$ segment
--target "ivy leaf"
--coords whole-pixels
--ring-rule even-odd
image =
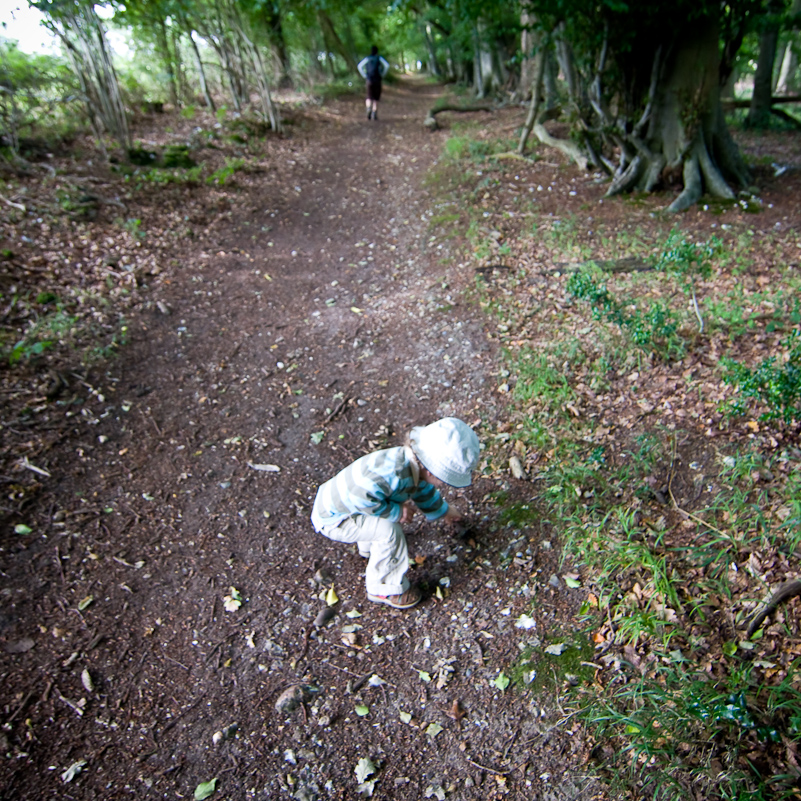
[[[214,778],[207,782],[201,783],[195,788],[194,795],[195,801],[203,801],[211,796],[215,792],[218,779]]]
[[[363,783],[368,777],[376,772],[376,765],[368,758],[360,758],[360,759],[354,771],[359,782]]]
[[[508,687],[510,683],[510,679],[502,671],[498,676],[493,683],[497,688],[503,692]]]
[[[225,611],[232,612],[236,611],[242,606],[242,597],[238,590],[235,587],[231,586],[229,595],[224,596],[224,605]]]

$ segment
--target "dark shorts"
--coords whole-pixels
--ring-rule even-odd
[[[367,87],[367,99],[374,101],[380,101],[382,86],[381,80],[373,82],[368,81],[366,85]]]

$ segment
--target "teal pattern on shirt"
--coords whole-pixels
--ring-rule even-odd
[[[370,453],[358,459],[320,487],[317,492],[311,517],[315,530],[320,531],[325,526],[335,526],[348,517],[355,515],[369,515],[383,517],[395,523],[401,518],[403,503],[412,500],[428,520],[434,520],[446,514],[449,506],[436,488],[421,479],[415,486],[414,476],[407,452],[404,447],[395,447]]]

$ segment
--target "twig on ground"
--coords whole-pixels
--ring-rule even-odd
[[[40,475],[47,477],[51,477],[51,473],[44,469],[32,464],[27,458],[28,457],[23,457],[20,463],[22,467],[30,470]]]
[[[17,708],[16,710],[6,722],[6,725],[14,721],[14,720],[27,705],[35,693],[32,689],[25,697]]]
[[[21,211],[26,213],[27,209],[23,204],[16,203],[6,198],[0,193],[0,199],[8,205]]]
[[[179,714],[166,724],[164,728],[161,730],[160,734],[164,734],[172,728],[186,715],[197,707],[202,702],[206,695],[206,691],[203,691],[199,698],[188,707],[183,710]]]

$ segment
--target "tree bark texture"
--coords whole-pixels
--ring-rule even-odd
[[[631,133],[623,133],[620,137],[622,158],[607,196],[633,190],[652,191],[666,172],[683,177],[683,190],[667,209],[675,212],[684,210],[699,200],[704,192],[718,198],[731,199],[735,196],[727,181],[742,185],[748,183],[749,175],[725,124],[720,102],[718,37],[716,24],[710,20],[696,20],[675,43],[668,43],[664,50],[669,54],[663,64],[655,63],[646,111]]]
[[[330,49],[338,53],[346,63],[350,71],[357,72],[357,63],[352,55],[345,46],[336,31],[329,15],[323,11],[318,11],[318,19],[326,40],[330,44]]]
[[[206,106],[212,110],[212,112],[216,111],[216,106],[209,90],[205,71],[198,46],[193,37],[193,31],[190,29],[187,34],[195,59],[195,64],[198,74],[199,82]]]
[[[773,89],[773,72],[780,29],[778,13],[782,7],[777,0],[772,0],[768,6],[768,12],[764,20],[764,25],[759,37],[759,54],[757,67],[754,79],[754,86],[750,110],[746,122],[747,127],[757,128],[766,127],[770,118]]]

